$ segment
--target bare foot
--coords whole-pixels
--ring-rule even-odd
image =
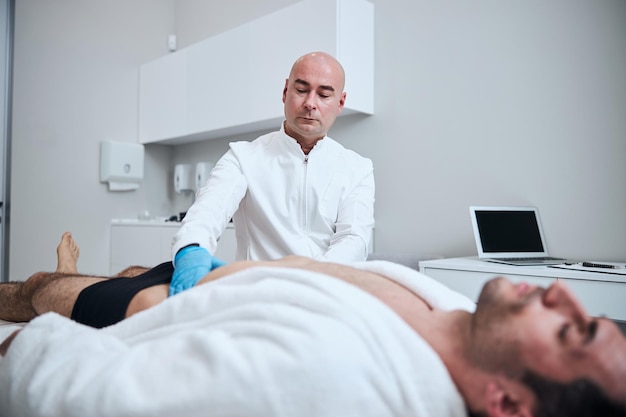
[[[55,272],[73,274],[78,274],[77,265],[79,254],[79,250],[78,246],[72,237],[71,233],[65,232],[62,236],[61,241],[57,248],[58,264]]]

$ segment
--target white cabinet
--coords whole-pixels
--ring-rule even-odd
[[[356,113],[374,114],[374,19],[373,4],[366,0],[304,0],[292,5],[143,65],[140,69],[139,114],[139,143],[177,144],[228,136],[278,127],[283,115],[281,95],[290,67],[299,56],[312,51],[324,51],[336,56],[345,68],[347,100],[342,115]]]
[[[256,94],[257,84],[250,78],[252,62],[250,58],[249,47],[250,30],[249,26],[242,26],[213,37],[208,41],[201,42],[189,48],[187,52],[187,133],[201,136],[204,132],[217,131],[247,124],[252,121],[252,99]]]
[[[171,241],[179,226],[177,223],[157,222],[122,221],[111,223],[111,244],[110,273],[115,274],[127,267],[133,265],[152,267],[171,259]]]
[[[139,143],[149,142],[148,138],[160,138],[177,137],[185,135],[187,130],[187,70],[186,59],[187,51],[183,49],[174,54],[168,55],[150,64],[142,66],[140,70],[139,105]]]
[[[111,225],[111,244],[110,271],[112,275],[131,265],[137,265],[149,267],[155,266],[163,262],[171,260],[171,247],[172,239],[181,224],[175,222],[118,220],[114,220]],[[234,229],[231,224],[227,227],[219,241],[215,256],[224,261],[232,262],[235,258],[236,243]]]
[[[490,262],[481,261],[474,257],[454,258],[424,261],[420,262],[420,272],[443,283],[449,287],[466,295],[472,299],[476,300],[484,283],[496,276],[505,276],[514,282],[526,282],[543,286],[550,285],[554,280],[562,279],[580,300],[589,313],[594,316],[605,315],[610,318],[626,322],[626,276],[620,275],[560,269],[543,266],[512,266]]]

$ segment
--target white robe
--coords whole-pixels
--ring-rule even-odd
[[[313,272],[283,268],[253,268],[190,290],[168,299],[161,304],[105,329],[92,329],[52,313],[46,314],[32,321],[14,341],[5,358],[0,361],[0,417],[35,416],[91,417],[156,416],[298,416],[403,416],[461,417],[466,415],[464,403],[440,358],[397,314],[373,296],[343,281]],[[359,267],[384,274],[417,292],[432,305],[440,308],[473,310],[474,305],[470,300],[412,269],[382,261],[360,263]]]

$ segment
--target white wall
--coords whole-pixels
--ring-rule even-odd
[[[377,182],[377,247],[392,252],[406,250],[445,256],[476,255],[467,208],[471,204],[528,204],[540,207],[550,249],[556,254],[575,258],[626,259],[626,196],[623,191],[626,175],[626,2],[615,0],[588,2],[563,0],[547,2],[536,0],[520,2],[482,1],[380,1],[376,1],[376,116],[359,123],[345,143],[359,148],[374,159]],[[349,127],[339,130],[336,135],[344,137]]]
[[[145,182],[138,191],[125,193],[109,193],[105,184],[99,182],[99,145],[101,140],[136,141],[138,66],[167,52],[167,34],[174,31],[174,0],[109,0],[101,2],[33,0],[16,2],[16,23],[15,28],[12,172],[10,256],[10,279],[23,279],[37,270],[53,270],[56,266],[56,246],[63,231],[72,230],[81,247],[80,269],[89,273],[109,273],[109,225],[112,217],[130,217],[147,208],[169,212],[169,199],[161,191],[167,178],[162,166],[169,164],[171,151],[164,147],[153,147],[147,151],[145,162]]]
[[[376,0],[376,115],[340,118],[330,135],[374,161],[377,186],[376,217],[376,251],[425,257],[475,255],[468,210],[470,204],[528,204],[540,207],[551,250],[557,255],[605,260],[626,259],[626,194],[623,190],[626,177],[626,4],[622,0],[527,2],[475,1]],[[98,142],[103,139],[130,140],[136,136],[136,66],[165,53],[166,35],[177,32],[180,48],[294,2],[285,0],[251,1],[143,0],[88,3],[65,0],[41,1],[17,2],[12,181],[11,279],[54,267],[54,248],[62,231],[73,230],[82,248],[80,267],[88,272],[106,272],[108,260],[108,220],[113,217],[133,217],[142,209],[166,213],[184,210],[191,199],[171,193],[170,174],[175,162],[215,161],[227,148],[228,138],[174,148],[148,146],[146,179],[139,191],[114,195],[98,182]],[[225,105],[237,106],[224,97]]]

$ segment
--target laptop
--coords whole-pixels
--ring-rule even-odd
[[[553,265],[565,263],[567,259],[551,257],[548,252],[544,234],[541,224],[538,209],[534,207],[507,207],[471,206],[470,211],[475,240],[478,252],[479,259],[486,261],[522,266],[537,265]]]

